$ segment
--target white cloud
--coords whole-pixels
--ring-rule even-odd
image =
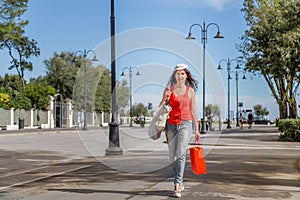
[[[208,0],[210,1],[205,0],[201,0],[201,2],[207,5],[207,6],[215,8],[217,10],[222,10],[224,8],[225,4],[227,4],[231,2],[233,0]]]
[[[157,0],[151,0],[153,1],[163,3],[166,5],[177,5],[189,7],[198,7],[202,8],[207,7],[213,8],[213,9],[218,11],[223,10],[224,7],[230,3],[234,1],[235,0],[191,0],[187,1],[177,0],[163,0],[165,1]]]

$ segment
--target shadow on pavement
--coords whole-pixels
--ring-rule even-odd
[[[173,194],[174,193],[170,190],[163,190],[141,191],[133,191],[125,190],[127,191],[117,190],[102,190],[84,189],[50,189],[47,191],[55,191],[73,193],[85,194],[100,193],[106,193],[121,194],[125,194],[131,196],[162,196],[166,197],[167,196],[171,197]]]
[[[202,183],[215,184],[222,184],[226,185],[233,184],[237,184],[257,186],[259,185],[262,186],[274,185],[283,186],[300,186],[300,180],[290,180],[278,177],[278,174],[290,174],[290,169],[296,166],[294,159],[288,158],[283,158],[277,159],[272,156],[261,156],[258,159],[255,155],[251,156],[245,156],[241,159],[241,155],[234,155],[234,151],[231,155],[226,154],[226,158],[222,156],[218,155],[208,155],[206,158],[207,161],[216,161],[219,163],[208,163],[207,168],[208,174],[200,176],[196,176],[191,173],[186,173],[186,181],[201,181]],[[188,171],[190,168],[188,166]],[[299,178],[299,174],[297,174]]]
[[[291,169],[295,167],[295,159],[289,157],[277,159],[276,156],[251,154],[244,152],[250,150],[239,150],[238,153],[231,149],[231,152],[224,153],[220,151],[206,156],[208,174],[200,176],[194,175],[191,171],[190,163],[187,162],[185,174],[185,182],[199,185],[189,189],[189,191],[208,192],[204,190],[214,191],[220,193],[243,193],[244,196],[255,198],[259,193],[266,196],[274,198],[287,198],[290,194],[284,190],[276,189],[276,190],[268,188],[270,186],[280,188],[291,187],[300,188],[299,174],[295,174],[299,179],[288,180],[278,175],[283,174],[291,174]],[[49,191],[57,191],[61,192],[86,194],[99,193],[124,194],[132,196],[140,195],[159,196],[163,196],[167,197],[172,195],[172,187],[169,191],[164,188],[160,190],[154,188],[147,190],[133,188],[128,184],[128,189],[118,188],[100,189],[88,188],[92,185],[113,183],[131,183],[135,181],[142,181],[148,185],[154,185],[161,182],[169,182],[172,186],[173,172],[169,166],[150,173],[131,173],[123,172],[109,168],[100,162],[95,161],[90,158],[89,161],[75,161],[63,165],[73,165],[79,162],[90,167],[67,173],[47,179],[25,185],[24,187],[43,186]],[[72,187],[73,186],[80,186],[80,188]],[[187,194],[186,198],[189,198]]]

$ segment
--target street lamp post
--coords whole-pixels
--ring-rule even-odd
[[[237,127],[241,126],[239,124],[239,114],[238,109],[239,105],[237,104],[239,104],[238,99],[239,95],[238,88],[239,74],[242,73],[243,75],[242,79],[245,80],[246,78],[245,73],[244,71],[240,71],[236,70],[235,74],[236,80],[236,125]]]
[[[122,70],[121,76],[125,76],[125,75],[124,71],[127,70],[129,71],[129,84],[130,100],[130,125],[128,126],[132,127],[133,126],[132,123],[132,116],[133,118],[132,114],[133,116],[132,111],[132,70],[134,69],[138,70],[137,71],[136,75],[142,75],[139,72],[138,68],[134,67],[130,67],[132,66],[128,67],[124,67]]]
[[[199,24],[192,24],[189,29],[189,33],[186,39],[196,39],[196,38],[192,36],[192,28],[195,26],[199,26],[201,29],[201,39],[203,46],[203,109],[203,117],[201,121],[201,133],[206,133],[205,122],[205,54],[207,39],[207,31],[209,27],[209,26],[213,25],[217,27],[217,32],[216,36],[213,37],[216,38],[225,38],[221,35],[219,27],[216,23],[209,23],[207,26],[204,21],[202,26]]]
[[[240,70],[239,62],[238,58],[232,59],[230,61],[229,57],[227,60],[225,59],[220,60],[219,65],[217,69],[220,70],[222,70],[221,64],[223,63],[221,62],[225,62],[227,66],[227,70],[228,78],[227,76],[228,84],[228,108],[227,125],[227,129],[229,129],[231,128],[230,121],[230,80],[232,79],[230,75],[231,73],[235,73],[236,74],[236,80],[237,104],[237,108],[238,106],[238,83],[237,78],[239,73],[238,70]],[[235,68],[237,70],[234,72],[235,71],[231,71],[231,64],[232,62],[236,62],[237,64]],[[238,121],[239,116],[238,115],[238,108],[237,110],[237,119],[236,117],[237,122],[237,126],[239,126]],[[244,77],[243,78],[244,80]]]
[[[81,51],[80,50],[75,52],[75,58],[73,59],[76,59],[76,55],[78,54],[82,54],[83,58],[84,74],[84,89],[83,87],[84,93],[84,123],[83,130],[87,130],[87,103],[86,86],[86,60],[89,53],[93,53],[94,55],[92,61],[98,61],[97,57],[96,59],[96,55],[95,51],[91,50],[87,50],[83,49],[85,50]]]
[[[122,153],[122,149],[120,148],[119,139],[119,128],[118,123],[116,120],[117,115],[116,94],[116,87],[115,89],[116,83],[116,71],[115,50],[115,26],[114,5],[114,0],[111,0],[111,12],[110,21],[111,39],[110,37],[111,43],[111,85],[112,105],[112,114],[111,121],[109,124],[109,146],[106,150],[106,154],[107,156],[114,155],[121,155]]]

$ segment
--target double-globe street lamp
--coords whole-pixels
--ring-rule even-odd
[[[136,71],[136,75],[141,75],[138,69],[139,68],[133,67],[129,66],[131,67],[124,67],[122,70],[121,76],[125,76],[125,70],[128,70],[129,72],[129,85],[130,101],[130,125],[128,126],[132,127],[132,119],[133,115],[132,112],[133,114],[132,109],[132,70],[136,69],[137,73]]]
[[[186,39],[196,39],[196,38],[192,36],[192,28],[195,26],[197,26],[201,28],[201,39],[203,46],[203,84],[203,117],[201,121],[201,133],[206,133],[205,122],[205,54],[207,39],[207,32],[209,27],[212,26],[212,25],[217,27],[217,32],[216,36],[213,37],[218,39],[223,38],[225,38],[221,35],[219,26],[215,23],[209,23],[207,26],[204,21],[202,26],[199,24],[192,24],[189,29],[189,33]]]
[[[76,62],[76,56],[81,54],[83,57],[84,74],[84,88],[83,86],[84,94],[84,123],[83,130],[87,130],[87,103],[86,86],[86,63],[87,57],[89,53],[93,53],[93,59],[90,61],[98,61],[97,57],[96,59],[96,55],[95,51],[91,50],[85,50],[85,48],[82,52],[81,50],[75,52],[74,62],[75,60]]]
[[[217,69],[220,70],[222,70],[221,64],[224,62],[226,63],[227,67],[227,71],[228,77],[227,75],[228,85],[228,108],[227,125],[227,129],[229,129],[231,128],[230,121],[230,80],[232,79],[230,75],[231,73],[235,73],[236,77],[236,97],[237,109],[236,118],[237,122],[237,126],[239,126],[238,119],[239,121],[238,110],[238,79],[239,73],[243,73],[244,75],[242,79],[246,79],[245,74],[243,71],[238,71],[241,69],[239,65],[239,61],[238,58],[233,59],[229,59],[229,57],[227,60],[225,59],[220,60],[219,65]],[[232,62],[236,62],[236,64],[235,71],[231,71],[231,64]]]
[[[116,62],[115,58],[116,54],[115,49],[115,25],[114,4],[114,0],[111,0],[111,6],[110,27],[110,31],[111,51],[111,85],[112,105],[112,110],[111,121],[109,124],[109,147],[105,150],[106,152],[106,156],[117,155],[122,155],[122,149],[120,148],[119,137],[119,127],[118,123],[116,119],[117,115],[116,92]]]
[[[246,80],[245,72],[244,71],[240,71],[236,70],[235,74],[236,80],[236,125],[237,127],[240,126],[239,123],[239,111],[238,113],[239,101],[238,99],[239,95],[238,90],[239,74],[243,74],[242,79],[245,80]]]

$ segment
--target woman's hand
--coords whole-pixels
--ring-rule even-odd
[[[167,100],[168,100],[170,96],[171,92],[169,89],[167,89],[165,90],[164,99]]]
[[[200,135],[199,131],[196,131],[195,134],[195,141],[199,141],[200,143]]]
[[[163,93],[163,96],[161,101],[159,105],[160,107],[165,101],[169,100],[171,93],[170,89],[168,88],[166,88]]]

